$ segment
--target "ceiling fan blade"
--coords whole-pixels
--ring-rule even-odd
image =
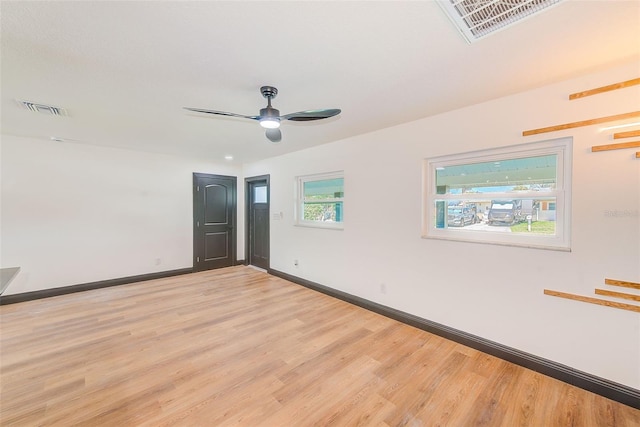
[[[257,116],[250,116],[233,113],[212,110],[200,109],[196,108],[182,107],[185,109],[191,111],[202,113],[212,114],[219,115],[227,116],[244,118],[248,119],[257,120],[261,117]]]
[[[276,143],[281,141],[282,137],[282,135],[280,129],[276,128],[277,129],[266,129],[266,137],[272,142]]]
[[[310,110],[287,114],[281,117],[282,120],[301,121],[310,121],[324,119],[337,115],[341,113],[341,109],[323,109],[321,110]]]

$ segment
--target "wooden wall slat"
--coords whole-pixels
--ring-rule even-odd
[[[580,92],[574,93],[569,95],[569,100],[572,100],[598,94],[609,91],[625,88],[631,86],[640,84],[640,78],[637,78],[629,80],[609,85]]]
[[[619,280],[613,279],[605,278],[605,284],[610,285],[624,287],[640,290],[640,283]]]
[[[595,290],[595,294],[600,295],[613,297],[618,298],[627,299],[640,302],[640,295],[637,295],[620,292],[612,291],[596,288]]]
[[[596,152],[613,150],[640,147],[640,140],[631,142],[611,144],[592,146],[592,152]]]
[[[613,138],[616,139],[626,138],[631,137],[640,136],[640,130],[632,130],[634,131],[630,131],[615,133],[613,134]]]
[[[593,304],[601,305],[613,308],[623,309],[640,313],[640,306],[615,302],[601,299],[583,296],[579,295],[556,291],[544,289],[544,294],[578,301],[585,302]]]
[[[522,132],[522,136],[527,136],[550,132],[592,125],[602,123],[614,121],[640,117],[640,111],[632,112],[609,116],[586,120],[568,123],[541,128],[524,131]]]

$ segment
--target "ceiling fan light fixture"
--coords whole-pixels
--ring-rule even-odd
[[[270,129],[276,129],[280,127],[280,120],[276,118],[270,117],[265,117],[259,120],[260,124],[263,128]]]

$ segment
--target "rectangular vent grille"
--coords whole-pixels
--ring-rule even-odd
[[[505,28],[515,23],[538,13],[558,3],[563,0],[437,0],[440,5],[469,42],[473,42],[494,32]]]
[[[62,108],[43,104],[40,104],[28,101],[17,101],[21,106],[31,111],[39,113],[57,116],[67,116],[66,110]]]

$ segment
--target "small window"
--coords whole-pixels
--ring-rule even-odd
[[[424,160],[424,182],[425,188],[423,228],[423,237],[532,247],[570,251],[570,216],[571,138],[555,140],[491,150],[438,157]]]
[[[253,197],[253,203],[267,203],[267,187],[265,186],[254,186],[253,188],[254,192]]]
[[[344,222],[344,176],[342,172],[336,172],[327,174],[302,176],[297,178],[297,200],[296,225],[342,229]]]

